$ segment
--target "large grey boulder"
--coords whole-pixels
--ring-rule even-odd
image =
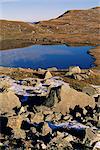
[[[20,102],[18,97],[11,91],[8,92],[0,93],[0,112],[3,113],[11,113],[16,106],[18,108],[21,107],[21,102]]]
[[[64,114],[67,112],[69,112],[69,109],[72,108],[72,109],[77,105],[78,105],[83,108],[86,106],[88,106],[88,105],[94,108],[95,106],[95,100],[86,94],[81,92],[79,92],[71,88],[69,88],[64,85],[61,87],[60,96],[60,102],[56,104],[55,109],[55,110]]]

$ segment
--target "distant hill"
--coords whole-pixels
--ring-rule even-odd
[[[100,16],[99,18],[100,12],[100,7],[97,7],[95,8],[90,9],[86,10],[71,10],[66,12],[57,18],[46,21],[42,21],[34,23],[29,23],[14,21],[0,20],[0,35],[1,49],[6,49],[10,48],[21,47],[33,44],[52,44],[63,43],[71,45],[95,45],[100,44],[99,42],[100,20]]]

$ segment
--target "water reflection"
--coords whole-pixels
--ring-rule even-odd
[[[74,47],[70,47],[63,45],[32,45],[34,46],[24,48],[20,48],[11,50],[1,51],[0,54],[1,55],[0,64],[2,66],[11,67],[15,67],[32,68],[46,68],[56,66],[54,67],[61,68],[67,68],[70,66],[77,65],[81,67],[82,68],[87,68],[91,67],[92,64],[93,66],[93,61],[94,61],[92,57],[86,53],[92,47],[88,46]]]

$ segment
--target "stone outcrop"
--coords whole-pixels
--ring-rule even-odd
[[[94,108],[95,107],[95,103],[94,99],[89,96],[88,95],[81,92],[79,92],[75,90],[70,88],[66,88],[66,86],[62,86],[61,89],[61,91],[60,96],[61,100],[56,106],[56,111],[57,111],[61,112],[65,114],[65,113],[70,111],[69,110],[70,108],[74,108],[77,104],[78,105],[83,108],[84,107],[88,105],[89,105]]]
[[[12,117],[8,119],[8,124],[6,125],[13,129],[13,133],[16,138],[20,138],[24,139],[26,137],[25,132],[21,129],[21,125],[23,120],[23,117],[19,115],[19,116]]]
[[[79,66],[74,66],[76,67],[69,67],[69,72],[74,73],[72,74],[76,73],[80,74],[81,72],[81,68],[80,70]]]
[[[20,108],[21,107],[21,103],[19,99],[15,94],[14,92],[10,91],[9,92],[1,93],[0,94],[0,109],[1,113],[13,113],[11,112],[15,109],[13,108]]]
[[[87,87],[85,88],[84,93],[77,91],[71,87],[68,83],[64,82],[62,78],[58,76],[53,77],[53,76],[45,79],[44,72],[43,74],[43,78],[25,78],[20,80],[16,80],[11,78],[7,76],[1,76],[0,79],[1,85],[1,89],[4,88],[0,92],[0,102],[3,107],[0,106],[2,114],[1,113],[0,120],[1,129],[0,132],[0,142],[1,140],[0,147],[2,149],[34,149],[40,150],[46,149],[51,150],[51,148],[60,150],[67,149],[72,149],[72,150],[80,148],[89,150],[94,148],[95,149],[99,147],[100,138],[99,127],[99,123],[100,119],[99,114],[99,110],[100,108],[98,95],[100,94],[100,87],[95,85],[91,85],[91,88]],[[95,99],[91,98],[95,96]],[[90,89],[93,88],[93,91]],[[88,96],[86,93],[87,90]]]
[[[53,78],[52,77],[52,76],[50,72],[48,70],[45,74],[45,79]]]
[[[55,110],[60,112],[63,113],[69,112],[70,107],[71,108],[73,108],[77,105],[78,105],[83,108],[84,107],[88,105],[92,107],[93,109],[95,106],[95,102],[93,98],[84,93],[80,92],[77,91],[71,88],[70,88],[69,84],[68,84],[63,81],[58,77],[51,77],[50,79],[50,75],[48,80],[48,78],[37,80],[37,82],[36,83],[36,79],[32,78],[21,80],[21,82],[5,77],[4,80],[6,80],[10,83],[10,87],[8,89],[9,92],[5,94],[3,93],[1,93],[1,99],[3,99],[2,105],[2,109],[4,108],[4,110],[8,108],[4,107],[6,102],[8,104],[7,107],[11,110],[15,107],[20,107],[21,105],[18,98],[19,97],[21,102],[24,103],[31,105],[44,105],[48,107],[54,107]],[[32,85],[30,86],[23,85],[23,83],[26,81],[30,81],[33,86]],[[10,108],[9,107],[10,101],[12,102]],[[17,94],[18,96],[18,97],[16,96]],[[13,94],[15,93],[16,95]],[[9,79],[9,81],[7,80]],[[4,101],[4,105],[3,103]]]

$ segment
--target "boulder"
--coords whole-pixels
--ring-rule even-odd
[[[62,115],[63,114],[56,112],[54,112],[54,116],[53,120],[57,121],[57,123],[60,119],[61,121]]]
[[[21,101],[20,103],[19,98],[12,92],[11,91],[4,93],[0,93],[0,109],[1,113],[9,113],[13,112],[13,109],[17,107],[17,108],[21,107]]]
[[[64,114],[66,114],[67,111],[68,113],[70,108],[74,109],[75,106],[78,105],[83,108],[84,107],[89,105],[90,106],[93,108],[95,107],[95,100],[86,94],[81,92],[79,92],[71,88],[67,88],[64,84],[61,88],[60,95],[60,99],[59,103],[57,103],[54,109],[56,111],[60,112]]]
[[[64,132],[57,131],[57,139],[58,137],[63,139],[65,135],[64,136]]]
[[[49,114],[51,115],[46,115],[44,118],[45,121],[52,121],[54,117],[54,114]]]
[[[44,143],[43,143],[42,142],[41,146],[43,150],[48,148],[47,147]]]
[[[67,149],[65,150],[69,149],[67,150],[73,150],[71,143],[68,141],[72,141],[73,140],[70,136],[69,139],[63,137],[64,135],[64,134],[59,132],[59,135],[53,138],[50,144],[50,149],[52,145],[53,149],[52,147],[52,149],[56,150],[54,149],[62,150]],[[55,146],[53,148],[52,144],[53,145]]]
[[[20,116],[10,117],[9,116],[8,122],[8,126],[13,129],[14,136],[17,138],[20,138],[25,139],[26,135],[24,130],[21,129],[21,125],[23,120],[22,116],[18,115]]]
[[[76,67],[69,67],[69,72],[76,73],[81,73],[81,68],[80,70],[79,66],[74,66]]]
[[[65,115],[63,118],[64,121],[67,121],[72,119],[72,116],[70,115]]]
[[[64,75],[67,77],[73,77],[73,72],[68,72]]]
[[[96,143],[93,149],[94,150],[100,150],[100,141]]]
[[[63,139],[67,141],[66,142],[70,143],[71,141],[75,141],[74,140],[73,136],[69,134],[68,136]]]
[[[52,77],[52,73],[51,75],[50,71],[47,71],[45,74],[45,79],[53,78]]]
[[[42,128],[42,132],[43,136],[45,136],[53,131],[52,130],[49,126],[48,123],[44,122],[44,124]]]
[[[51,71],[55,71],[59,70],[55,67],[51,67],[53,68],[49,68],[46,70]]]
[[[41,113],[36,113],[35,116],[34,115],[31,119],[31,122],[35,123],[33,122],[39,123],[44,121],[44,115]]]
[[[92,145],[97,142],[100,141],[100,134],[96,132],[96,131],[91,128],[86,128],[85,133],[86,131],[85,137],[83,141],[84,144],[88,138],[89,142],[90,140],[90,145]]]
[[[25,113],[26,112],[25,107],[22,106],[20,109],[19,114]]]
[[[84,79],[88,79],[89,77],[89,75],[85,74],[81,74],[81,77]]]
[[[79,81],[84,80],[81,75],[77,74],[73,75],[73,78],[79,80]]]
[[[92,87],[84,87],[82,91],[87,94],[91,96],[94,96],[92,95],[96,94],[96,90]]]

